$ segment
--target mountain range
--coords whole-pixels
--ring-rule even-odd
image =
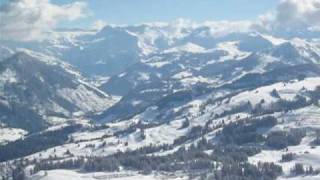
[[[182,179],[187,178],[228,179],[256,179],[261,176],[265,179],[288,179],[306,176],[310,178],[320,178],[319,138],[320,118],[320,42],[319,33],[315,31],[270,32],[259,31],[246,22],[231,24],[220,22],[207,22],[202,24],[188,23],[178,20],[175,24],[159,23],[125,26],[107,26],[100,31],[86,30],[59,30],[48,33],[48,40],[19,42],[0,40],[0,132],[0,173],[5,174],[15,174],[17,169],[22,168],[26,176],[31,179],[52,179],[69,174],[77,179],[110,178],[116,177]],[[92,174],[101,171],[109,173]],[[23,149],[27,146],[33,148]],[[82,175],[83,171],[88,175]]]

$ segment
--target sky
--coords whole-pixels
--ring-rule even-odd
[[[59,23],[59,27],[74,27],[83,28],[91,26],[95,21],[99,20],[109,24],[135,24],[158,21],[166,22],[170,22],[180,18],[188,19],[196,21],[217,20],[251,20],[264,13],[276,7],[280,0],[225,0],[221,1],[217,0],[81,0],[85,2],[87,11],[89,11],[89,15],[71,22],[70,21],[66,21]],[[72,3],[76,0],[51,0],[51,3],[59,5],[63,5]],[[10,0],[0,0],[0,3],[3,3]]]
[[[96,18],[110,24],[135,24],[158,21],[167,22],[180,18],[189,19],[196,21],[217,20],[250,20],[254,19],[259,15],[264,13],[271,9],[275,8],[279,1],[280,0],[222,0],[224,1],[216,0],[89,0],[91,1],[86,1],[91,12],[91,16],[81,20],[81,22],[78,22],[78,26],[89,26]],[[52,0],[53,3],[63,4],[73,2],[69,0]]]
[[[228,23],[224,26],[234,28],[231,23],[245,21],[251,24],[250,29],[266,32],[284,31],[291,30],[300,30],[304,28],[320,31],[320,0],[225,0],[221,1],[215,0],[0,0],[0,39],[7,39],[28,40],[45,38],[45,33],[61,28],[66,28],[99,29],[109,24],[116,25],[128,25],[155,22],[175,22],[178,18],[187,19],[199,23],[206,21],[224,21]]]

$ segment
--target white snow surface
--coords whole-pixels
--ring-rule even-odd
[[[169,49],[164,51],[164,53],[174,53],[178,52],[183,53],[189,52],[190,53],[204,53],[208,51],[204,48],[196,44],[192,43],[187,43],[187,44],[180,46]]]
[[[25,136],[28,132],[24,130],[15,128],[12,128],[0,127],[0,145],[3,144],[17,140]]]
[[[187,178],[183,176],[173,175],[163,175],[159,174],[157,175],[153,174],[149,175],[142,175],[135,172],[133,172],[127,171],[129,172],[109,173],[100,172],[92,173],[81,173],[76,171],[68,170],[52,170],[50,171],[41,171],[38,173],[34,175],[29,178],[31,180],[98,180],[96,179],[105,180],[115,179],[118,180],[137,180],[135,179],[144,180],[159,180],[163,179],[178,180],[186,180]]]
[[[1,95],[3,91],[2,88],[3,88],[5,84],[17,83],[19,80],[17,76],[15,71],[14,71],[9,68],[5,69],[0,75],[0,95]]]
[[[239,42],[237,41],[232,41],[230,42],[223,42],[218,44],[216,50],[221,50],[227,53],[226,55],[221,57],[218,61],[219,62],[221,62],[229,60],[238,60],[243,59],[251,54],[250,52],[245,52],[238,49],[238,46]],[[208,62],[208,64],[212,63],[212,62]],[[214,62],[216,61],[212,61]]]

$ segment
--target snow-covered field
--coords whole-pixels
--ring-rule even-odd
[[[260,153],[256,155],[249,158],[249,162],[253,163],[262,162],[273,162],[282,166],[284,171],[286,175],[289,175],[290,171],[294,166],[296,163],[300,163],[305,165],[308,166],[312,166],[316,169],[320,169],[320,156],[319,158],[320,148],[318,147],[314,147],[310,146],[310,142],[315,139],[312,137],[307,137],[305,138],[304,138],[300,145],[294,146],[290,146],[289,145],[288,150],[264,150]],[[288,162],[281,162],[281,157],[283,154],[287,154],[288,153],[292,153],[296,154],[297,157],[292,161]]]
[[[305,176],[291,177],[290,176],[286,177],[279,177],[278,180],[318,180],[320,179],[320,175],[316,175],[318,176]]]
[[[50,171],[42,171],[31,177],[30,176],[30,180],[98,180],[96,179],[103,180],[109,180],[113,179],[118,180],[159,180],[167,179],[174,180],[186,180],[187,178],[183,176],[169,175],[158,174],[144,175],[138,174],[135,172],[130,172],[108,173],[99,172],[95,173],[83,173],[75,171],[69,170],[52,170]]]
[[[9,142],[14,141],[23,137],[28,133],[25,130],[13,128],[1,128],[0,126],[0,145],[3,144],[5,144]]]

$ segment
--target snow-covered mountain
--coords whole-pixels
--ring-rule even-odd
[[[192,43],[149,55],[146,59],[130,67],[119,75],[111,77],[107,82],[101,85],[101,89],[109,93],[123,96],[122,100],[117,104],[108,110],[105,114],[107,120],[127,117],[148,107],[165,97],[178,91],[189,90],[198,90],[207,93],[210,89],[222,86],[243,79],[247,79],[251,76],[259,77],[266,73],[269,78],[270,83],[273,82],[281,81],[300,76],[309,76],[309,70],[313,71],[320,63],[319,44],[300,39],[282,40],[259,34],[233,34],[232,41],[221,42],[209,50]],[[276,77],[269,73],[286,70],[286,74]],[[299,68],[307,67],[302,71],[292,71]],[[244,88],[250,88],[249,83],[255,83],[248,81]]]
[[[0,122],[10,127],[21,128],[30,131],[37,131],[49,126],[65,122],[69,119],[97,113],[108,108],[114,103],[114,99],[90,84],[76,71],[69,65],[53,57],[48,56],[28,50],[21,50],[5,58],[0,61],[0,107],[1,115]]]
[[[0,42],[0,112],[0,130],[11,133],[0,133],[0,150],[0,162],[0,172],[15,174],[17,168],[24,168],[26,175],[32,179],[70,177],[77,179],[108,178],[124,177],[129,178],[191,178],[224,179],[221,177],[239,178],[246,177],[253,179],[260,177],[267,179],[288,178],[303,175],[315,178],[319,177],[320,161],[319,157],[320,87],[320,42],[316,34],[303,35],[259,32],[252,29],[250,23],[208,23],[197,24],[189,22],[179,21],[173,23],[159,23],[130,26],[108,26],[100,31],[51,32],[52,39],[42,42]],[[21,151],[13,151],[32,144],[34,148]],[[22,165],[12,160],[20,158],[24,159]],[[96,171],[108,171],[95,174]],[[84,176],[82,172],[91,172]],[[15,169],[8,168],[11,164]],[[32,130],[33,134],[26,133]]]

